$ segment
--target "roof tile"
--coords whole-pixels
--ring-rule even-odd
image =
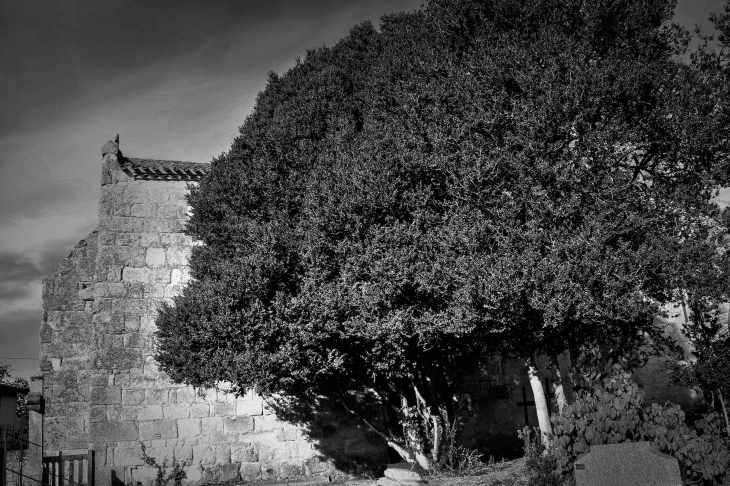
[[[120,162],[120,166],[124,172],[134,179],[143,180],[169,180],[198,181],[208,172],[210,165],[206,163],[160,160],[133,158],[124,157]]]

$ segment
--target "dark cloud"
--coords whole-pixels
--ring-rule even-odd
[[[265,40],[270,44],[286,41],[287,31],[277,31],[277,26],[289,24],[316,24],[329,17],[336,18],[346,11],[388,12],[415,8],[421,3],[410,0],[391,1],[379,0],[366,2],[349,0],[249,0],[243,1],[149,0],[64,0],[49,2],[42,0],[3,1],[0,13],[0,65],[5,66],[0,75],[0,134],[23,129],[57,116],[78,104],[78,100],[97,94],[99,85],[122,79],[131,72],[144,72],[145,76],[135,76],[124,91],[138,90],[160,82],[170,71],[170,64],[179,63],[177,67],[191,71],[211,71],[219,77],[246,70],[249,59],[221,64],[235,42],[260,42],[262,36],[272,36]],[[106,93],[114,97],[120,93]]]
[[[29,254],[25,252],[14,252],[0,251],[0,322],[8,321],[8,317],[3,313],[2,309],[10,309],[17,308],[16,301],[25,299],[33,295],[34,288],[41,283],[43,278],[53,272],[75,245],[85,235],[81,234],[76,237],[53,241],[47,245],[45,249],[39,252],[33,252]],[[32,308],[40,310],[40,300]],[[36,313],[41,311],[35,309]]]

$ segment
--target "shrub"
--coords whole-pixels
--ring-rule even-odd
[[[527,426],[518,432],[518,437],[524,441],[525,459],[525,470],[528,480],[528,486],[568,486],[574,484],[572,474],[561,475],[561,471],[557,466],[557,460],[551,450],[547,449],[541,440],[541,435],[538,428],[531,429]]]
[[[716,413],[707,414],[692,427],[685,424],[685,414],[678,405],[668,402],[663,406],[656,403],[644,408],[642,395],[638,385],[630,380],[631,374],[623,371],[620,366],[616,366],[611,375],[588,390],[580,393],[573,404],[566,406],[560,414],[552,416],[553,432],[550,442],[550,451],[556,462],[556,467],[564,474],[571,471],[576,458],[590,451],[590,445],[611,444],[638,441],[651,441],[656,449],[677,458],[684,481],[706,484],[721,484],[730,461],[727,445],[721,434],[722,423]]]

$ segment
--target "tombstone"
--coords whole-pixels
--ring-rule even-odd
[[[590,452],[577,459],[574,465],[576,486],[682,486],[678,459],[654,450],[649,442],[629,442],[620,444],[596,445],[591,446]]]
[[[425,485],[427,482],[423,480],[419,473],[415,471],[411,465],[407,463],[398,463],[394,464],[388,464],[387,468],[384,473],[385,477],[379,479],[376,486],[410,486]]]

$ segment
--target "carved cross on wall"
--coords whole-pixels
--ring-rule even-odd
[[[517,407],[523,407],[524,412],[525,424],[527,426],[529,426],[528,412],[528,407],[535,406],[534,400],[527,401],[526,387],[522,386],[522,392],[523,400],[517,403]],[[547,391],[546,395],[547,399],[548,415],[551,415],[551,400],[556,396],[550,390],[549,379],[545,377],[545,390]]]

